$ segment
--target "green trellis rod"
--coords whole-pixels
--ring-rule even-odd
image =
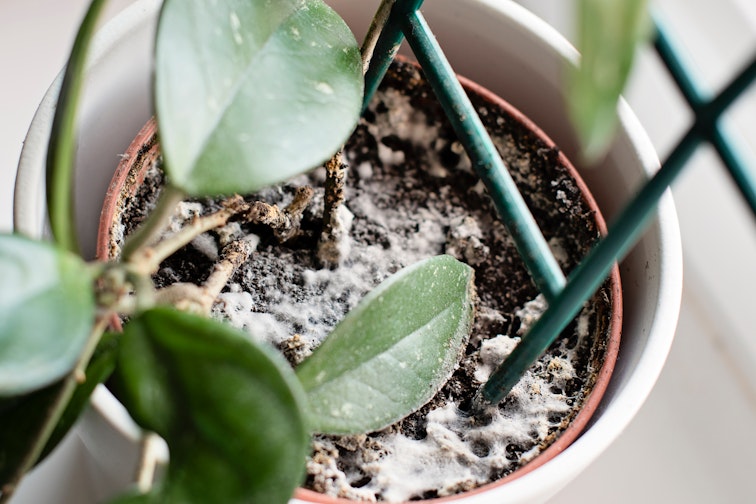
[[[474,109],[419,10],[424,0],[396,0],[375,47],[373,60],[366,74],[365,106],[369,102],[405,36],[479,175],[489,190],[536,284],[549,302],[549,307],[480,391],[475,403],[497,403],[503,399],[531,365],[553,342],[607,277],[613,264],[624,257],[640,237],[654,214],[658,201],[703,141],[711,142],[752,209],[756,215],[756,179],[723,131],[720,118],[729,107],[756,79],[756,57],[716,96],[709,99],[700,91],[691,74],[683,65],[662,24],[657,20],[656,49],[695,114],[695,120],[657,172],[641,189],[609,227],[609,231],[565,280],[539,229],[530,214]]]
[[[682,52],[675,44],[661,20],[656,19],[657,37],[655,41],[655,48],[695,115],[695,122],[688,133],[696,137],[697,142],[707,141],[714,147],[754,214],[756,214],[756,181],[753,170],[749,170],[737,148],[732,144],[719,120],[727,109],[748,87],[756,77],[756,57],[716,96],[712,98],[702,91],[690,72],[683,64],[679,56]]]
[[[565,278],[537,224],[532,216],[493,143],[485,129],[474,107],[470,102],[425,20],[419,10],[422,0],[400,0],[395,3],[387,22],[376,44],[372,62],[366,74],[366,89],[364,105],[368,104],[405,36],[414,52],[456,133],[467,152],[477,173],[488,189],[534,281],[549,302],[555,299],[564,288]]]
[[[722,132],[720,121],[722,115],[756,78],[756,58],[723,90],[714,98],[706,100],[699,93],[687,95],[695,89],[693,76],[681,64],[677,52],[672,49],[671,39],[661,24],[657,22],[657,34],[655,47],[691,105],[695,114],[694,123],[672,151],[659,170],[641,189],[610,226],[607,234],[572,273],[564,290],[527,334],[501,367],[491,377],[483,389],[483,399],[494,404],[504,398],[526,370],[548,347],[579,311],[583,304],[599,287],[615,261],[623,258],[639,238],[653,215],[659,199],[681,171],[702,141],[709,140],[715,147],[755,213],[756,182],[743,161]]]

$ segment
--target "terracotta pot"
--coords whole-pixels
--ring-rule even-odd
[[[620,434],[648,395],[662,367],[674,333],[681,292],[681,255],[677,225],[670,197],[661,200],[658,218],[621,266],[624,283],[624,309],[623,338],[615,371],[597,410],[581,436],[558,455],[538,466],[531,464],[516,479],[452,499],[459,503],[537,502],[547,499],[574,478]],[[513,3],[496,0],[436,0],[425,5],[424,12],[456,70],[501,95],[540,124],[570,157],[577,153],[576,137],[564,112],[560,75],[564,65],[576,60],[574,50],[553,29]],[[87,254],[93,255],[99,209],[109,181],[116,154],[123,151],[136,130],[150,115],[150,50],[159,0],[141,0],[105,28],[95,43],[95,54],[89,68],[89,92],[84,98],[77,172],[78,211],[81,240]],[[109,495],[130,481],[138,455],[138,431],[109,392],[101,386],[94,394],[92,405],[77,428],[91,454],[99,495]],[[581,172],[605,215],[612,216],[640,182],[659,165],[651,144],[625,104],[620,105],[621,126],[618,137],[602,167]],[[16,228],[28,234],[39,237],[45,233],[44,158],[59,79],[47,94],[30,129],[19,166],[14,213]],[[336,0],[331,2],[361,37],[376,5]],[[295,501],[308,497],[299,493]]]
[[[487,493],[542,466],[567,448],[581,433],[598,407],[611,378],[620,344],[622,320],[622,292],[619,271],[615,265],[610,275],[607,292],[611,299],[607,334],[595,334],[596,340],[605,338],[604,352],[600,359],[601,365],[599,370],[585,386],[590,392],[575,417],[553,443],[531,461],[500,480],[467,493],[440,499],[426,499],[427,504],[446,502],[466,502],[470,495]],[[156,123],[153,117],[142,128],[124,154],[106,194],[99,226],[96,255],[98,259],[105,261],[113,260],[118,257],[123,239],[119,224],[123,212],[130,199],[135,196],[145,178],[147,172],[160,156],[160,150]],[[530,151],[530,158],[538,157],[542,148],[557,150],[555,145],[538,126],[507,102],[483,87],[465,78],[459,78],[469,95],[475,96],[495,111],[491,116],[507,118],[507,123],[517,123],[521,129],[528,131],[541,142]],[[594,224],[601,234],[606,234],[606,225],[600,210],[577,171],[562,152],[559,150],[554,163],[564,168],[579,190],[583,201],[593,218]],[[303,501],[333,504],[349,504],[349,500],[331,498],[306,489],[299,489],[295,496]]]

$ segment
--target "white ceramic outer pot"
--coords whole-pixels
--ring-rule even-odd
[[[678,226],[670,193],[659,204],[658,215],[640,242],[621,264],[625,305],[622,343],[617,365],[601,405],[583,435],[556,458],[521,477],[486,491],[455,497],[450,502],[461,504],[541,502],[551,497],[596,459],[622,432],[646,399],[664,364],[675,332],[682,287],[682,257]],[[557,31],[516,4],[503,0],[432,0],[422,10],[456,71],[503,97],[537,123],[574,162],[578,160],[576,136],[565,114],[563,75],[566,66],[577,59],[577,53]],[[83,101],[76,177],[77,213],[81,244],[86,255],[93,256],[99,211],[118,158],[151,114],[151,49],[159,0],[140,0],[107,25],[96,38]],[[101,385],[94,394],[91,407],[77,427],[99,473],[97,492],[105,498],[131,482],[139,455],[140,432],[114,397]],[[649,175],[658,168],[658,160],[649,139],[625,103],[619,105],[621,128],[602,166],[583,170],[575,163],[609,221]],[[17,230],[33,236],[45,235],[44,163],[55,99],[60,82],[58,78],[45,97],[31,125],[21,157],[16,186],[14,217]],[[328,2],[349,22],[360,40],[379,1],[333,0]]]

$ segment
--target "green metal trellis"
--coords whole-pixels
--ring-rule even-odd
[[[371,63],[366,73],[365,105],[369,102],[403,41],[407,40],[473,164],[478,175],[484,182],[536,285],[548,301],[549,307],[480,391],[478,402],[497,403],[505,397],[523,374],[553,342],[580,310],[584,303],[601,285],[615,262],[623,258],[640,237],[654,214],[658,201],[702,142],[709,142],[715,148],[752,210],[756,215],[756,178],[723,131],[720,119],[730,106],[756,79],[756,57],[720,92],[712,97],[701,92],[692,75],[684,66],[670,36],[660,21],[656,21],[656,49],[695,115],[693,123],[652,178],[645,184],[610,226],[608,232],[566,279],[474,109],[419,9],[424,0],[395,0],[376,42]]]

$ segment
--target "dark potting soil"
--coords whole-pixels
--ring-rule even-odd
[[[343,245],[344,258],[338,268],[321,268],[315,251],[322,224],[324,169],[246,198],[284,206],[290,202],[297,187],[310,184],[316,193],[304,214],[299,235],[282,245],[267,228],[234,221],[219,232],[208,232],[165,262],[155,279],[160,287],[179,281],[203,282],[225,242],[235,239],[252,240],[257,249],[232,278],[213,309],[213,314],[278,347],[294,366],[308,355],[352,307],[373,287],[394,272],[427,256],[448,253],[474,267],[479,301],[474,329],[455,374],[430,403],[400,422],[380,432],[348,437],[315,436],[308,465],[307,488],[348,499],[401,501],[450,495],[482,485],[511,473],[551,444],[575,416],[592,388],[604,356],[611,303],[609,288],[600,289],[577,318],[484,423],[460,413],[481,383],[508,354],[545,307],[494,207],[427,85],[413,65],[394,64],[381,89],[348,144],[344,153],[348,166],[346,202],[339,215],[349,238]],[[496,107],[473,95],[472,100],[564,271],[569,272],[599,235],[594,217],[566,169],[559,162],[557,152]],[[140,222],[158,193],[163,176],[156,168],[125,211],[125,235]],[[215,200],[183,202],[178,221],[219,208]]]

